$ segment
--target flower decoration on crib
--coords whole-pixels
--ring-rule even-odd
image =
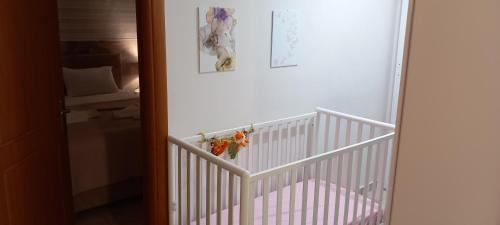
[[[220,137],[215,136],[211,138],[206,138],[205,133],[199,133],[202,137],[201,143],[210,143],[210,150],[213,155],[219,156],[227,151],[231,159],[235,159],[241,148],[245,147],[249,144],[248,135],[254,132],[254,128],[252,124],[249,130],[244,129],[240,131],[235,131],[233,134]]]

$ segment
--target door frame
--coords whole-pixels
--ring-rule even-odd
[[[148,225],[163,225],[168,224],[169,219],[168,188],[168,172],[166,148],[166,137],[168,136],[167,111],[167,85],[166,52],[165,13],[165,0],[136,0],[137,24],[139,63],[141,99],[141,114],[143,135],[144,157],[144,185],[145,215]]]
[[[407,36],[408,14],[409,5],[411,0],[401,0],[399,6],[402,10],[398,13],[397,17],[397,21],[396,28],[400,31],[395,33],[394,38],[395,43],[394,46],[394,56],[392,64],[392,68],[388,91],[387,107],[388,109],[386,113],[386,122],[390,123],[395,124],[396,120],[398,107],[400,90],[401,84],[401,74],[403,71],[403,58],[405,50],[405,41]],[[405,8],[406,5],[406,11],[403,11]]]
[[[391,161],[390,170],[389,183],[387,192],[387,196],[386,207],[387,213],[384,219],[384,224],[390,225],[392,223],[391,219],[393,206],[393,198],[395,190],[395,181],[397,173],[398,161],[398,157],[400,142],[400,138],[403,118],[403,110],[405,102],[405,98],[408,69],[409,56],[411,51],[412,33],[416,3],[416,0],[409,0],[408,5],[406,31],[404,42],[404,48],[402,64],[401,78],[401,82],[399,92],[399,97],[397,105],[396,127],[395,132],[395,136],[393,144],[393,153]]]

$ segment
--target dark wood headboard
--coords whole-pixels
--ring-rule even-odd
[[[107,66],[111,66],[112,68],[113,75],[118,87],[122,89],[122,81],[121,62],[121,58],[120,54],[80,54],[78,55],[67,55],[63,56],[63,66],[68,68],[79,69],[97,67]]]

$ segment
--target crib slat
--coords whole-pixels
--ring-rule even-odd
[[[297,176],[298,171],[294,169],[292,169],[291,171],[290,169],[290,174],[291,178],[290,179],[290,196],[289,215],[289,225],[293,225],[295,224],[294,221],[295,205],[295,201]]]
[[[213,168],[211,171],[211,175],[215,181],[211,182],[212,188],[211,186],[212,191],[211,195],[212,195],[211,209],[217,209],[217,201],[216,197],[217,187],[216,177],[217,173],[217,164],[213,163],[211,163],[211,167]],[[213,213],[212,211],[211,213]]]
[[[286,163],[292,162],[291,161],[291,130],[290,123],[287,123],[287,145],[285,153],[286,153]]]
[[[361,224],[365,224],[366,207],[369,185],[370,170],[371,166],[372,156],[373,145],[372,145],[368,147],[367,159],[365,171],[365,176],[363,197],[361,221]]]
[[[324,144],[323,148],[323,152],[327,152],[329,151],[328,146],[329,148],[330,133],[330,129],[331,117],[330,115],[326,115],[325,127]]]
[[[191,193],[191,174],[190,176],[191,170],[191,153],[188,151],[186,151],[186,155],[187,159],[186,164],[187,168],[186,173],[186,181],[187,179],[186,186],[186,215],[187,221],[190,221],[190,217],[191,205],[190,207],[191,201],[190,191]]]
[[[334,117],[331,115],[326,114],[325,117],[325,129],[323,139],[323,149],[321,150],[324,154],[324,152],[328,152],[330,151],[329,146],[330,148],[330,131],[331,123],[332,116],[334,120],[337,117]],[[328,173],[328,170],[327,172],[324,168],[320,171],[325,171],[323,172]],[[319,149],[318,151],[320,151]]]
[[[314,119],[315,119],[314,124],[315,127],[313,131],[313,138],[315,138],[311,141],[313,141],[311,152],[311,155],[314,155],[319,153],[319,133],[321,114],[322,114],[321,112],[317,112],[317,113]]]
[[[259,172],[263,170],[263,158],[264,153],[263,148],[263,129],[259,129],[259,136],[258,153],[258,163],[257,161],[258,166],[258,170]]]
[[[277,177],[278,181],[277,182],[277,198],[276,217],[276,225],[281,225],[282,215],[282,205],[283,179],[283,175],[281,174],[280,173]]]
[[[179,224],[182,224],[182,182],[182,150],[181,146],[178,146],[178,188],[178,208],[177,206],[178,214],[178,220]]]
[[[267,164],[267,169],[272,168],[273,166],[273,156],[274,152],[272,147],[273,143],[273,138],[272,140],[273,134],[273,126],[271,126],[269,127],[268,136],[268,149],[267,153],[268,153],[266,158]]]
[[[365,180],[363,198],[363,203],[362,214],[361,223],[364,224],[365,222],[366,209],[368,196],[370,174],[371,170],[372,156],[374,149],[374,145],[372,145],[368,147],[367,163],[365,174]],[[375,135],[375,128],[372,124],[369,127],[369,139],[373,139]]]
[[[249,206],[253,207],[253,196],[249,195],[252,194],[250,190],[251,186],[249,177],[245,176],[239,176],[239,182],[240,196],[238,199],[240,208],[239,209],[239,223],[237,224],[244,225],[248,225],[252,223],[250,221],[253,221],[253,217],[252,220],[250,220],[249,213]]]
[[[334,149],[338,149],[340,145],[339,141],[340,137],[340,130],[341,118],[337,117],[336,120],[335,134]]]
[[[201,185],[201,172],[200,174],[201,166],[200,168],[201,159],[198,155],[196,158],[196,207],[196,225],[200,225],[201,212],[200,208],[201,206],[200,195],[201,189],[200,191]]]
[[[166,165],[169,165],[168,184],[173,184],[175,181],[176,172],[175,155],[175,149],[173,148],[174,144],[169,141],[167,144],[167,158],[168,164]],[[170,188],[169,186],[168,190],[168,194],[170,201],[175,202],[176,200],[175,196],[176,190],[176,186],[175,184]],[[167,221],[171,224],[175,224],[175,216],[174,211],[175,207],[172,205],[169,211],[169,221]]]
[[[379,197],[380,200],[379,205],[378,211],[380,212],[384,212],[382,202],[384,191],[384,187],[386,179],[386,172],[388,159],[389,149],[389,141],[385,141],[383,144],[383,156],[382,173],[381,172],[382,179],[380,184]],[[383,214],[381,213],[377,217],[377,221],[381,221],[382,219]]]
[[[256,183],[258,182],[251,182],[249,186],[249,209],[248,207],[249,212],[248,214],[249,222],[250,222],[254,221],[254,217],[255,199],[255,192],[257,188]]]
[[[329,158],[327,162],[326,175],[326,181],[325,192],[324,207],[323,220],[323,224],[328,224],[329,209],[330,191],[331,180],[332,174],[332,170],[333,158]]]
[[[357,156],[356,163],[356,169],[355,184],[354,189],[355,187],[355,197],[353,202],[354,206],[353,213],[353,223],[357,222],[357,216],[359,197],[359,190],[361,171],[361,165],[362,161],[363,149],[360,149],[360,150],[356,152]]]
[[[283,165],[283,161],[282,152],[283,151],[282,144],[282,129],[281,124],[278,124],[277,128],[278,130],[278,154],[277,163],[278,161],[279,165]]]
[[[357,143],[358,143],[362,141],[362,137],[364,128],[364,124],[362,122],[358,122],[357,138]]]
[[[259,131],[259,136],[258,149],[257,153],[258,151],[257,166],[257,171],[259,172],[264,170],[264,159],[263,140],[263,128],[260,128]],[[262,194],[262,187],[259,185],[257,185],[257,191],[258,195]],[[262,181],[258,181],[256,182],[260,182]]]
[[[242,167],[241,162],[240,163],[241,159],[240,159],[243,153],[244,152],[240,151],[239,154],[236,155],[234,161],[234,163],[240,167]]]
[[[346,193],[350,194],[351,192],[352,178],[352,172],[353,160],[354,156],[353,152],[349,152],[348,157],[347,174],[346,172],[347,178],[346,183]],[[348,196],[345,201],[344,207],[343,224],[343,225],[347,225],[348,215],[350,210],[348,210],[350,207],[350,202],[349,204],[350,199]],[[349,119],[347,122],[346,133],[346,138],[345,140],[346,146],[349,146],[351,141],[351,132],[352,120]]]
[[[370,134],[369,135],[370,139],[373,139],[375,136],[375,127],[372,125],[370,125]]]
[[[309,171],[309,165],[305,165],[307,166],[304,166],[303,180],[303,184],[302,203],[301,222],[302,225],[305,225],[306,223],[307,209],[308,193],[308,189]]]
[[[263,204],[262,213],[263,217],[262,219],[263,225],[268,225],[269,209],[269,177],[265,177],[267,178],[264,178],[262,183],[263,193]]]
[[[222,192],[221,198],[221,202],[222,202],[221,206],[223,209],[227,208],[227,197],[226,193],[228,192],[227,190],[227,186],[228,176],[226,172],[224,171],[222,171],[221,178],[221,194]]]
[[[303,149],[302,151],[303,153],[301,157],[304,158],[306,158],[308,154],[308,150],[309,136],[310,130],[309,132],[310,124],[310,118],[308,118],[304,120],[304,134]]]
[[[346,192],[349,196],[351,192],[352,178],[352,174],[353,160],[354,156],[353,152],[349,152],[348,157],[347,176]],[[350,202],[350,197],[346,197],[344,208],[343,225],[347,225],[349,211],[350,205],[349,200]],[[356,204],[356,202],[353,203]],[[353,217],[354,219],[354,214]]]
[[[273,134],[273,161],[272,159],[273,164],[273,168],[277,166],[281,165],[279,159],[280,161],[279,154],[279,137],[279,130],[280,128],[278,123],[275,127],[275,134]],[[276,146],[274,146],[274,141],[276,144]]]
[[[373,181],[375,186],[375,187],[371,192],[371,198],[370,217],[370,221],[368,221],[368,224],[372,224],[373,219],[372,218],[374,212],[375,200],[376,195],[376,191],[379,185],[380,185],[378,179],[378,172],[380,157],[380,143],[375,144],[376,147],[375,152],[375,163],[373,171],[374,175]]]
[[[249,141],[248,148],[247,166],[248,171],[251,173],[253,173],[253,165],[252,165],[254,161],[253,158],[253,140],[254,140],[253,135],[254,137],[253,133],[251,134],[249,134],[248,141]]]
[[[335,206],[334,221],[334,225],[338,225],[339,212],[340,208],[340,191],[342,187],[342,177],[343,159],[344,155],[343,154],[338,156],[337,174],[336,187],[336,193]]]
[[[210,184],[211,178],[211,163],[208,161],[206,161],[206,214],[205,214],[207,219],[206,220],[206,225],[210,225],[211,206],[210,198],[211,196],[211,190],[210,192],[211,186],[211,182]]]
[[[216,214],[217,222],[218,225],[221,224],[221,220],[222,204],[222,189],[221,185],[222,177],[222,167],[218,166],[217,169],[217,208]]]
[[[362,159],[363,153],[363,149],[359,149],[359,150],[354,151],[356,156],[356,169],[355,184],[354,189],[355,187],[355,196],[353,204],[354,204],[353,215],[353,223],[354,225],[357,221],[358,202],[359,196],[359,189],[361,170]],[[359,122],[358,121],[357,136],[357,140],[356,138],[357,143],[361,142],[362,138],[363,128],[363,123]]]
[[[351,141],[351,134],[352,120],[350,119],[348,119],[346,124],[346,131],[345,142],[345,146],[349,146]]]
[[[293,160],[295,161],[299,159],[298,155],[300,151],[300,122],[298,119],[295,123],[296,132],[295,137],[295,142],[294,155],[293,153],[294,158]]]
[[[360,149],[360,150],[356,152],[357,156],[356,181],[354,187],[355,188],[354,193],[354,207],[353,214],[354,222],[356,222],[357,214],[358,216],[359,190],[359,185],[361,181],[361,163],[363,159],[363,149]]]
[[[321,175],[321,166],[322,162],[320,161],[318,161],[315,165],[315,175],[314,173],[315,179],[314,197],[313,206],[313,225],[317,225],[318,215],[319,196],[320,177]]]
[[[240,204],[240,200],[242,199],[241,194],[242,194],[241,191],[242,188],[241,177],[238,177],[238,176],[235,178],[233,173],[233,189],[235,189],[234,192],[235,193],[233,197],[233,201],[231,204],[231,205],[234,209],[234,205],[236,204]],[[247,196],[248,194],[248,189],[246,194]],[[243,209],[245,209],[246,210],[244,206]],[[234,214],[233,212],[233,216],[234,218]],[[248,188],[243,188],[245,189],[249,188],[247,187]],[[243,194],[245,194],[244,192]]]
[[[228,183],[229,181],[228,187],[229,185],[228,192],[228,225],[233,225],[233,208],[234,204],[233,199],[234,186],[233,188],[234,182],[234,175],[231,171],[229,174]]]

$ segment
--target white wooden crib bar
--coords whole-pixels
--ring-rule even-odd
[[[254,124],[255,132],[249,135],[250,145],[241,151],[233,161],[227,155],[215,156],[210,153],[210,146],[199,143],[201,136],[180,139],[168,136],[169,176],[169,194],[172,204],[170,211],[171,224],[211,225],[234,224],[250,225],[255,224],[267,225],[272,224],[327,224],[356,225],[379,224],[384,216],[385,195],[388,173],[388,165],[394,133],[393,125],[320,108],[316,112],[263,123]],[[247,126],[206,134],[207,137],[231,134]]]

